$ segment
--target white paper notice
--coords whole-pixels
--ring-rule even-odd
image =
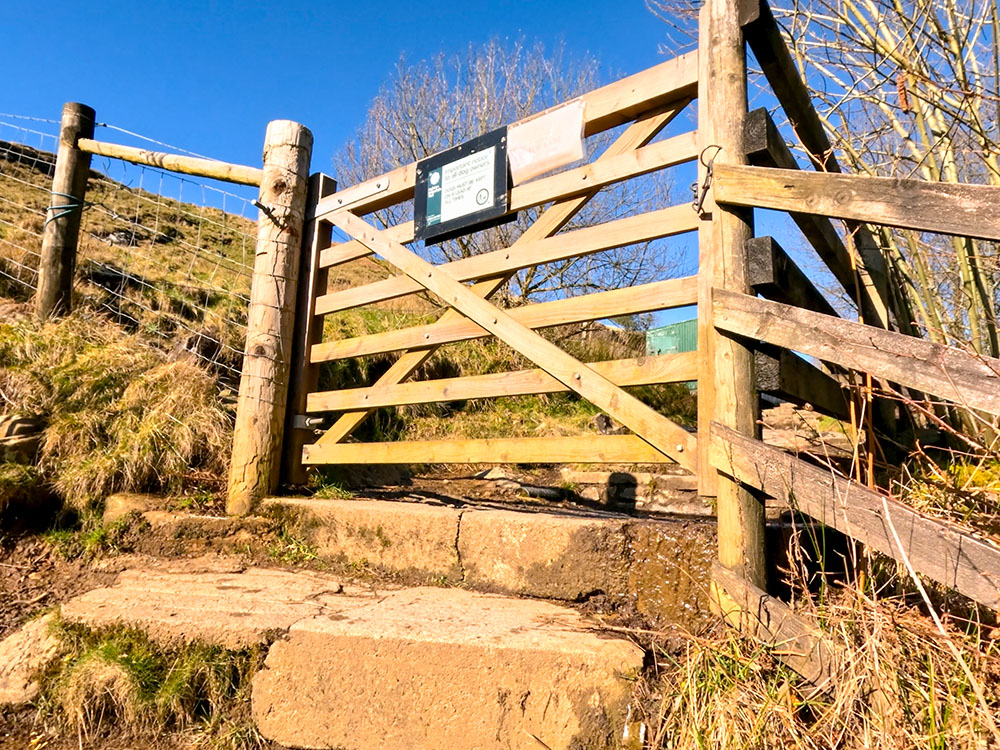
[[[494,199],[494,182],[495,148],[491,147],[441,167],[441,190],[440,219],[442,223],[492,207]]]
[[[584,158],[584,101],[577,99],[525,122],[509,126],[507,147],[512,181],[515,185],[565,165]]]

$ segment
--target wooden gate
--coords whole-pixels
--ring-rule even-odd
[[[337,193],[328,178],[314,178],[303,271],[290,410],[298,422],[329,411],[339,415],[314,443],[304,444],[308,430],[293,429],[285,442],[288,477],[309,465],[383,463],[675,462],[698,474],[699,493],[717,499],[720,559],[713,578],[715,599],[726,613],[758,634],[798,645],[784,657],[810,678],[829,676],[829,655],[790,609],[766,593],[764,502],[765,496],[833,528],[988,607],[1000,603],[1000,551],[967,530],[924,516],[873,486],[871,473],[853,478],[760,442],[758,394],[767,390],[842,418],[861,409],[888,435],[900,411],[891,397],[907,388],[911,399],[934,393],[950,407],[1000,415],[1000,360],[922,340],[894,293],[886,263],[868,224],[1000,241],[1000,188],[844,175],[765,1],[707,0],[701,12],[699,52],[686,55],[582,96],[587,137],[629,123],[605,152],[588,164],[515,186],[509,193],[510,210],[549,205],[510,248],[434,266],[406,247],[415,238],[412,221],[378,230],[365,215],[414,197],[414,163]],[[632,434],[584,437],[365,443],[347,441],[373,410],[390,405],[574,391],[626,426]],[[519,269],[687,232],[699,233],[698,275],[503,310],[490,300]],[[541,327],[694,304],[698,305],[698,352],[595,363],[581,362],[538,334]],[[562,230],[587,202],[609,185],[699,159],[697,205],[675,205],[581,229]],[[322,320],[327,314],[420,292],[436,294],[450,308],[437,322],[345,340],[323,341]],[[479,376],[406,382],[443,345],[486,335],[498,338],[535,365],[536,369]],[[772,238],[753,236],[753,207],[785,211],[857,308],[858,323],[841,316]],[[631,385],[697,380],[699,439],[623,390]],[[317,368],[326,361],[400,351],[393,365],[370,387],[318,392]],[[766,111],[747,112],[747,43],[815,171],[802,170]],[[357,287],[328,291],[329,271],[374,254],[391,264],[395,277]],[[654,141],[697,98],[697,130]],[[332,227],[342,230],[349,240],[331,245]]]
[[[691,305],[697,300],[697,278],[667,279],[632,287],[505,309],[489,301],[521,269],[698,230],[699,217],[690,204],[671,206],[572,231],[561,231],[602,188],[697,158],[698,148],[696,131],[650,142],[692,102],[697,92],[697,54],[689,54],[582,96],[586,136],[631,123],[599,157],[584,165],[513,187],[509,195],[510,212],[549,204],[534,223],[508,248],[434,266],[405,246],[415,238],[413,221],[379,230],[364,215],[413,199],[416,165],[412,163],[362,184],[316,199],[309,222],[311,248],[307,272],[313,293],[301,335],[306,361],[291,403],[300,416],[339,411],[337,419],[316,442],[300,448],[302,464],[534,462],[675,462],[694,471],[697,455],[695,436],[623,390],[627,386],[695,380],[697,373],[695,352],[592,363],[581,362],[539,334],[539,328]],[[409,404],[558,392],[573,390],[627,427],[632,435],[364,443],[347,441],[374,409]],[[343,340],[322,341],[323,316],[424,291],[433,293],[451,308],[435,323]],[[493,335],[531,362],[537,369],[437,380],[405,381],[443,345]],[[397,361],[370,387],[317,393],[317,368],[326,361],[399,351]],[[327,292],[328,274],[374,253],[394,267],[399,275],[362,286]],[[341,229],[351,240],[330,245],[331,227]]]

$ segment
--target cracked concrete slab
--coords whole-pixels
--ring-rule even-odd
[[[476,511],[467,511],[461,521],[459,546],[466,584],[479,589],[574,601],[595,593],[624,592],[628,573],[628,559],[623,520],[502,511]]]
[[[61,613],[64,620],[96,627],[121,625],[141,628],[153,640],[164,645],[200,642],[238,649],[266,643],[301,619],[322,614],[340,615],[353,609],[367,606],[375,600],[374,595],[359,588],[345,589],[335,577],[312,571],[253,568],[240,572],[215,571],[183,572],[164,570],[128,570],[121,573],[115,585],[86,593],[62,604]]]

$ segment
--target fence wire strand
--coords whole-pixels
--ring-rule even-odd
[[[74,292],[77,306],[87,306],[132,332],[141,332],[167,350],[188,350],[228,379],[237,380],[241,371],[256,239],[256,212],[252,197],[160,169],[104,158],[93,158],[82,217]],[[59,120],[0,113],[0,295],[26,301],[37,287],[38,267],[58,142]],[[98,125],[183,154],[201,155],[107,123]]]

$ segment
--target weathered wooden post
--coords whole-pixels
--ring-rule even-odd
[[[91,155],[78,150],[77,145],[79,138],[93,138],[95,126],[95,110],[81,103],[68,102],[63,107],[58,148],[50,202],[46,217],[39,263],[38,286],[35,297],[35,312],[40,321],[52,316],[68,313],[71,308],[71,297],[83,208],[91,159]]]
[[[766,579],[763,502],[738,484],[717,473],[710,462],[711,422],[715,421],[749,436],[756,436],[759,405],[753,377],[753,353],[744,344],[715,330],[712,317],[712,288],[719,288],[750,294],[746,244],[753,234],[751,210],[716,206],[709,188],[699,234],[700,257],[699,266],[699,493],[717,498],[719,562],[764,590]],[[742,142],[747,109],[747,79],[745,46],[739,21],[738,0],[706,0],[700,12],[699,138],[703,159],[718,164],[748,164]],[[704,184],[705,166],[701,166],[700,184]]]
[[[275,490],[278,482],[287,402],[300,257],[313,137],[308,129],[294,121],[277,120],[268,124],[263,155],[263,173],[258,204],[260,211],[255,261],[248,317],[247,339],[238,402],[226,512],[239,515],[249,512],[255,502]]]
[[[307,469],[302,463],[302,448],[308,441],[309,435],[306,426],[297,424],[296,417],[305,415],[307,396],[317,390],[319,379],[319,365],[310,362],[311,347],[322,341],[323,319],[314,316],[314,299],[327,291],[328,269],[320,267],[320,252],[331,245],[332,225],[326,220],[309,221],[304,229],[293,351],[293,368],[291,375],[281,477],[284,484],[301,485],[307,481]],[[318,173],[311,177],[307,205],[312,206],[320,199],[336,192],[336,182],[326,174]]]

